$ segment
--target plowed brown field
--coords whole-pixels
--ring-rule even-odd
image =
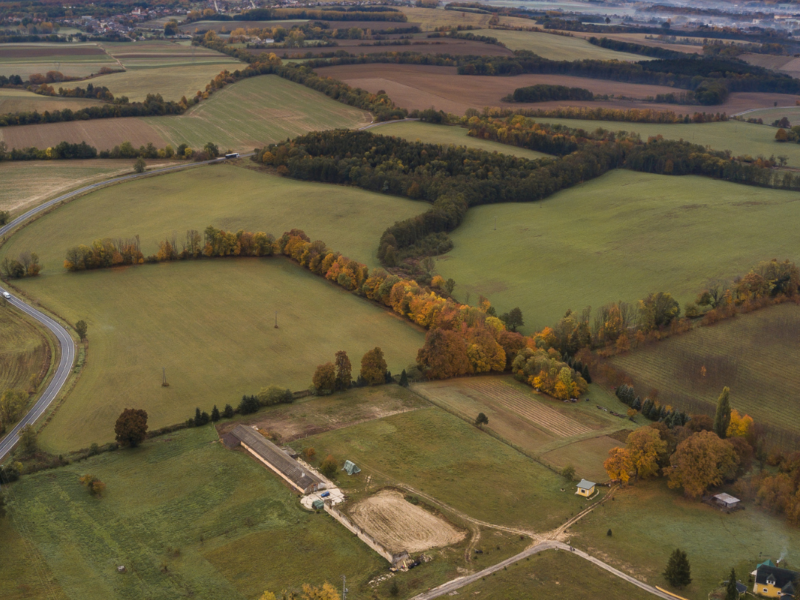
[[[724,105],[712,107],[672,105],[641,102],[648,96],[679,91],[665,86],[644,85],[562,75],[530,74],[511,77],[473,76],[458,75],[455,67],[442,67],[422,65],[369,64],[328,67],[317,69],[318,74],[332,77],[374,93],[383,88],[399,106],[410,109],[421,109],[433,108],[460,115],[470,108],[496,107],[515,108],[555,108],[567,105],[574,106],[617,108],[642,108],[671,111],[682,114],[706,111],[736,113],[752,108],[772,107],[776,101],[781,105],[793,104],[797,97],[785,94],[747,93],[732,93]],[[518,88],[537,84],[551,84],[585,88],[597,94],[612,94],[633,99],[586,102],[545,102],[533,104],[519,103],[503,103],[500,99]]]
[[[465,533],[458,530],[441,518],[416,505],[409,503],[400,492],[392,490],[384,490],[358,503],[349,513],[354,522],[392,552],[406,551],[413,553],[454,544],[464,539]]]
[[[46,148],[64,141],[75,143],[85,142],[99,150],[110,149],[128,140],[136,147],[152,142],[158,148],[164,147],[167,143],[156,130],[140,118],[120,118],[118,119],[104,119],[8,127],[0,129],[0,141],[4,141],[9,148],[24,148],[29,147]]]

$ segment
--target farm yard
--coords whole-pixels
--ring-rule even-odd
[[[38,43],[34,44],[0,44],[0,76],[19,75],[25,79],[32,74],[43,74],[49,71],[59,71],[69,77],[85,77],[98,73],[103,69],[121,69],[120,65],[96,43],[78,44],[57,44]]]
[[[301,583],[337,582],[342,572],[348,572],[348,583],[357,591],[372,577],[386,571],[386,562],[326,515],[316,515],[303,510],[292,493],[274,476],[245,454],[224,450],[211,427],[183,431],[150,441],[134,451],[108,453],[50,472],[30,476],[14,487],[15,518],[0,521],[4,542],[0,548],[0,578],[7,582],[4,598],[23,599],[38,590],[49,597],[95,599],[174,598],[183,594],[199,595],[208,593],[231,599],[255,598],[265,590],[298,589]],[[102,500],[89,495],[78,479],[90,472],[108,485]],[[314,573],[308,572],[306,557],[321,546],[328,549],[315,559]],[[127,567],[124,576],[116,572],[118,565]],[[24,541],[16,536],[14,532],[24,532]]]
[[[479,294],[489,298],[500,313],[520,306],[525,318],[525,333],[555,324],[569,308],[580,311],[586,306],[599,307],[614,301],[635,302],[653,292],[668,291],[682,304],[693,300],[711,279],[729,279],[747,273],[755,264],[774,257],[798,259],[793,225],[800,209],[797,193],[741,185],[692,176],[666,176],[616,170],[596,179],[560,192],[541,202],[526,204],[501,204],[471,208],[463,224],[451,235],[455,248],[437,260],[436,269],[443,276],[459,282],[455,293],[459,300],[477,302]],[[556,232],[570,231],[568,237]]]
[[[793,361],[798,351],[797,342],[800,331],[800,309],[792,303],[760,310],[710,327],[702,327],[688,333],[613,359],[612,364],[624,370],[642,390],[658,389],[660,401],[712,415],[721,388],[731,387],[731,406],[751,416],[758,423],[799,436],[800,408],[793,398],[800,381],[793,369],[786,370],[782,366]],[[752,348],[759,348],[754,355]]]
[[[422,65],[366,64],[316,68],[316,73],[341,80],[354,87],[360,87],[374,93],[381,89],[385,90],[395,103],[407,109],[423,109],[433,108],[461,116],[468,108],[501,107],[517,109],[522,108],[558,108],[566,105],[562,101],[504,104],[501,99],[518,88],[538,84],[547,84],[586,88],[596,94],[623,95],[625,99],[568,102],[570,106],[667,110],[682,114],[692,114],[699,111],[697,106],[642,102],[646,97],[675,92],[675,88],[560,75],[527,74],[509,77],[476,76],[458,75],[455,67],[446,67]],[[772,107],[775,101],[780,105],[794,102],[795,96],[780,94],[736,92],[731,93],[727,102],[713,110],[732,114],[746,109]]]
[[[769,126],[732,120],[725,122],[694,124],[661,124],[548,118],[535,118],[538,122],[563,125],[570,128],[582,128],[588,131],[595,131],[598,127],[612,131],[625,131],[638,133],[644,141],[649,137],[660,135],[666,139],[681,140],[710,147],[714,150],[723,151],[728,150],[735,156],[748,156],[754,159],[760,156],[767,157],[781,155],[787,156],[787,165],[800,168],[800,145],[789,143],[779,143],[775,141],[776,129]],[[757,118],[763,117],[766,124],[787,115],[800,115],[800,113],[791,109],[766,109],[747,113],[746,117]]]
[[[4,141],[9,148],[35,147],[44,148],[65,141],[76,143],[84,141],[100,150],[109,149],[128,140],[137,148],[150,142],[160,148],[170,143],[174,149],[183,142],[199,150],[209,141],[219,144],[221,150],[245,151],[310,131],[340,127],[354,127],[369,123],[369,115],[365,112],[334,101],[320,93],[273,75],[246,79],[223,89],[182,115],[174,116],[93,120],[89,121],[53,123],[0,128],[0,141]]]
[[[312,446],[318,456],[332,455],[341,461],[347,459],[356,463],[362,471],[357,478],[340,477],[339,485],[347,494],[363,493],[363,481],[369,476],[372,486],[407,484],[474,518],[501,525],[543,532],[558,526],[585,506],[585,500],[575,496],[573,487],[564,485],[563,478],[462,419],[435,407],[429,407],[390,416],[294,441],[290,445],[299,451]]]
[[[303,229],[313,240],[321,239],[333,249],[373,267],[377,267],[377,242],[384,229],[395,220],[409,218],[423,211],[427,207],[424,203],[366,191],[355,188],[299,181],[229,164],[222,164],[191,169],[126,183],[91,193],[60,208],[57,215],[47,215],[22,230],[3,246],[0,256],[15,256],[24,251],[37,251],[45,268],[39,279],[68,276],[61,266],[67,249],[75,245],[91,243],[94,239],[140,237],[142,251],[147,255],[157,252],[159,242],[176,233],[182,239],[187,229],[203,230],[210,225],[228,230],[263,231],[278,236],[293,228]]]
[[[469,136],[467,128],[432,124],[420,122],[400,122],[382,125],[369,129],[372,133],[399,137],[413,142],[418,141],[426,143],[448,146],[450,145],[463,146],[491,152],[496,152],[533,160],[548,156],[543,153]]]
[[[680,591],[680,595],[691,600],[707,600],[709,590],[715,589],[734,567],[744,583],[756,564],[768,558],[775,560],[784,550],[798,548],[800,533],[795,527],[787,527],[784,520],[748,503],[746,509],[727,514],[714,507],[688,499],[668,488],[665,480],[659,479],[619,490],[615,495],[615,501],[605,503],[570,528],[570,543],[617,568],[650,584],[664,586],[663,571],[670,553],[677,547],[686,551],[691,565],[692,584]],[[790,552],[786,568],[797,569],[797,561]]]
[[[586,59],[601,60],[615,60],[631,62],[636,62],[647,59],[643,55],[615,51],[593,45],[579,37],[570,37],[540,32],[493,29],[477,30],[475,34],[495,38],[511,50],[525,50],[530,51],[544,58],[552,60],[582,60]]]

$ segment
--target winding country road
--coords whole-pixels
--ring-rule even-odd
[[[55,373],[40,397],[28,412],[0,442],[0,463],[4,460],[19,440],[19,433],[22,428],[38,420],[57,396],[66,382],[75,359],[75,345],[68,331],[56,321],[12,295],[10,304],[33,318],[42,324],[54,334],[60,348],[60,360]],[[197,163],[180,164],[135,174],[124,175],[85,186],[54,198],[28,211],[5,226],[0,227],[0,239],[5,241],[6,235],[35,216],[67,200],[99,188],[132,180],[210,164],[217,164],[225,161],[224,157]],[[241,158],[250,157],[252,153],[239,155]],[[10,291],[0,286],[0,293]]]

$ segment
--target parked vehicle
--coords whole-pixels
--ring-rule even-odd
[[[321,494],[320,495],[321,498],[326,498],[330,496],[330,492],[328,491],[325,492]]]
[[[225,158],[228,159],[239,158],[240,154],[238,153],[229,153],[225,155]]]
[[[3,297],[8,300],[12,299],[10,293],[4,291],[3,293]]]

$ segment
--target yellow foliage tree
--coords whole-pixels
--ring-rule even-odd
[[[647,478],[656,475],[659,469],[658,461],[667,451],[667,443],[661,439],[659,432],[655,429],[650,427],[643,427],[631,433],[626,440],[627,447],[637,478]]]
[[[611,479],[618,480],[625,484],[629,481],[631,472],[634,470],[633,460],[630,451],[625,448],[612,448],[609,452],[609,458],[604,461],[604,468]]]
[[[726,433],[726,438],[735,437],[745,437],[749,434],[754,422],[752,418],[748,415],[741,415],[735,408],[731,412],[730,423]]]

